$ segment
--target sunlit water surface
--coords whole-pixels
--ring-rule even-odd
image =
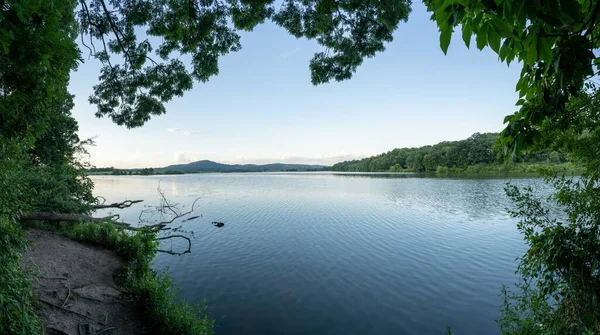
[[[515,283],[516,258],[524,252],[523,242],[506,210],[511,204],[502,190],[508,181],[518,185],[533,185],[542,193],[549,191],[540,179],[480,179],[430,178],[420,175],[372,175],[316,173],[247,173],[243,174],[202,174],[171,176],[128,177],[94,176],[95,194],[104,196],[110,202],[132,199],[144,199],[144,203],[119,211],[124,221],[136,224],[141,209],[158,203],[157,187],[159,183],[169,201],[180,204],[184,212],[198,196],[195,214],[202,218],[175,225],[194,232],[192,253],[182,256],[159,254],[153,263],[156,269],[168,268],[181,296],[191,302],[207,300],[219,334],[443,334],[449,325],[456,334],[499,334],[495,320],[499,313],[501,285]],[[184,240],[163,243],[163,249],[185,250]],[[211,225],[211,221],[224,221],[226,226],[218,228]]]

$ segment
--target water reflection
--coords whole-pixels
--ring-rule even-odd
[[[156,189],[159,179],[167,196],[188,207],[199,194],[203,198],[198,204],[202,218],[196,221],[183,223],[181,228],[196,231],[192,254],[181,257],[158,256],[154,264],[156,268],[169,267],[174,280],[187,300],[194,302],[207,298],[217,321],[217,334],[441,334],[449,324],[458,334],[498,334],[494,319],[498,313],[500,285],[514,281],[515,258],[524,250],[513,220],[503,210],[510,204],[502,191],[507,179],[482,179],[432,178],[414,174],[250,173],[246,174],[208,174],[154,177],[94,177],[96,194],[105,196],[110,201],[120,201],[126,198],[143,198],[148,206],[157,200]],[[139,207],[123,210],[122,217],[129,221],[138,217]],[[511,182],[521,185],[541,183],[538,179],[513,178]],[[210,225],[210,221],[225,221],[226,225],[219,229]]]

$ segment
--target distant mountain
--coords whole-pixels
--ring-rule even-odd
[[[249,164],[237,164],[233,165],[227,164],[223,164],[208,160],[202,160],[200,161],[184,164],[171,165],[166,167],[153,169],[158,172],[165,171],[182,171],[186,173],[209,172],[267,172],[290,171],[321,171],[329,167],[321,165],[286,164],[280,163],[267,164],[263,165]]]

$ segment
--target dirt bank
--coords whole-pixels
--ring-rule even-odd
[[[28,240],[32,242],[32,249],[23,255],[23,265],[32,269],[34,276],[32,282],[36,294],[39,299],[39,307],[38,312],[45,328],[45,334],[92,335],[143,334],[143,328],[137,316],[133,305],[125,299],[124,293],[115,282],[113,278],[116,271],[122,268],[125,264],[113,251],[99,247],[82,244],[68,239],[51,232],[40,230],[29,230]]]

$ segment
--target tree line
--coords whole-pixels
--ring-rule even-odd
[[[120,169],[112,167],[103,167],[101,168],[90,168],[85,170],[90,174],[99,175],[174,175],[185,174],[184,171],[168,169],[163,171],[162,169],[156,170],[153,168],[129,169]]]
[[[397,148],[382,154],[362,159],[342,162],[333,165],[332,170],[337,171],[362,172],[456,172],[467,171],[473,167],[483,167],[493,165],[503,165],[505,169],[510,169],[510,163],[541,163],[554,164],[572,162],[566,153],[560,151],[546,150],[536,151],[513,158],[509,164],[504,166],[504,160],[501,154],[503,149],[497,143],[500,136],[498,133],[476,133],[466,139],[457,141],[446,141],[433,145],[429,145],[416,148]]]

